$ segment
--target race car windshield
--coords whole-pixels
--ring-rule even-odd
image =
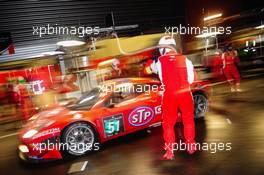
[[[71,109],[71,110],[84,109],[88,110],[89,109],[94,106],[99,99],[100,99],[101,95],[101,90],[99,88],[95,88],[90,91],[85,93],[81,96],[79,100],[78,100],[74,103],[67,106],[65,106]]]

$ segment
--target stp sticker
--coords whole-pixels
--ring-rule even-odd
[[[141,106],[143,107],[139,107],[133,110],[129,115],[128,120],[131,125],[136,126],[140,126],[144,125],[148,123],[152,120],[154,116],[154,112],[151,107],[145,106]]]

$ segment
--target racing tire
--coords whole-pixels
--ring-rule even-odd
[[[61,143],[63,143],[61,146],[61,151],[67,155],[70,156],[81,156],[87,154],[87,153],[92,151],[96,151],[100,149],[100,143],[99,139],[98,134],[95,130],[89,123],[83,122],[76,122],[66,127],[63,132],[61,138]]]
[[[194,118],[196,119],[200,118],[205,117],[205,115],[208,109],[208,100],[207,96],[202,93],[201,93],[197,92],[199,93],[195,93],[193,94],[194,106]]]

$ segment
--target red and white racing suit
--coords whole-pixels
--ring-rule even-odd
[[[153,61],[150,65],[151,71],[158,74],[161,81],[164,86],[165,90],[163,94],[162,107],[163,127],[165,144],[165,148],[168,152],[168,144],[173,150],[173,146],[175,142],[175,137],[174,126],[177,120],[178,112],[180,112],[182,117],[182,121],[184,126],[184,136],[188,144],[195,143],[194,109],[193,97],[190,89],[190,85],[194,80],[194,72],[192,62],[185,57],[184,55],[180,55],[175,53],[169,53],[159,57],[157,62]]]
[[[236,62],[237,64],[239,61],[239,59],[233,51],[231,52],[226,52],[222,54],[223,66],[223,71],[226,78],[231,85],[232,85],[232,80],[234,79],[235,84],[238,85],[240,84],[240,75],[236,66]]]

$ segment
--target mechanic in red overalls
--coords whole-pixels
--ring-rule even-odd
[[[162,157],[165,159],[173,159],[174,155],[173,151],[175,142],[175,135],[174,126],[177,120],[178,112],[182,113],[181,114],[184,127],[184,135],[188,153],[191,154],[196,151],[195,146],[195,136],[194,113],[194,104],[192,94],[190,89],[190,85],[194,79],[194,72],[192,62],[183,55],[176,53],[176,51],[169,48],[164,47],[159,49],[161,55],[156,61],[148,62],[146,66],[145,71],[149,73],[157,73],[161,81],[164,86],[165,90],[163,94],[162,107],[163,126],[166,154]],[[175,48],[176,44],[175,40],[170,36],[163,36],[159,42],[159,47],[163,45],[169,45]]]
[[[240,61],[237,55],[237,51],[233,49],[231,45],[229,45],[226,47],[226,51],[222,54],[223,67],[223,71],[226,78],[229,83],[231,88],[231,92],[241,92],[240,85],[240,75],[238,70],[236,66],[236,64],[240,62]]]
[[[18,83],[16,88],[18,88],[19,98],[22,111],[23,116],[23,120],[28,120],[26,119],[30,118],[30,111],[32,107],[33,109],[33,104],[32,104],[30,99],[29,101],[29,95],[26,85],[26,79],[25,81],[24,77],[19,76],[18,79]]]
[[[210,69],[211,67],[212,77],[210,78],[214,78],[213,79],[220,82],[221,81],[225,81],[226,78],[225,77],[223,71],[223,66],[222,53],[215,53],[217,54],[210,58],[211,60]]]

